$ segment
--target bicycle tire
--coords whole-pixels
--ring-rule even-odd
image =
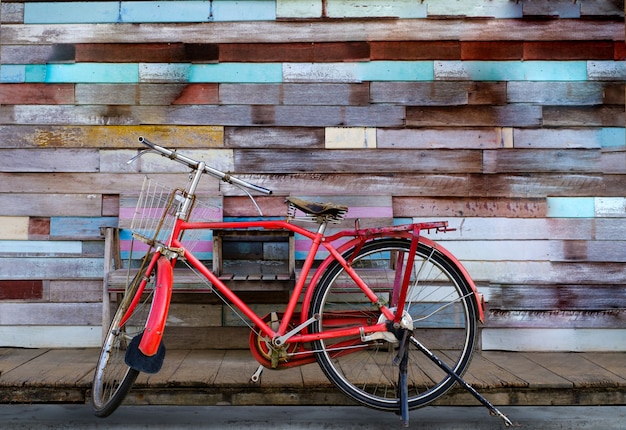
[[[414,267],[406,308],[414,321],[413,340],[417,339],[457,373],[461,377],[469,365],[476,340],[477,310],[471,287],[456,264],[436,249],[421,242],[416,251]],[[364,405],[377,409],[397,412],[400,407],[398,386],[399,368],[393,364],[398,344],[385,340],[363,342],[360,335],[352,339],[316,340],[313,345],[318,363],[328,378],[347,396]],[[338,262],[333,262],[322,276],[313,296],[311,315],[318,314],[320,319],[310,326],[313,333],[321,332],[326,328],[337,328],[360,325],[366,316],[371,325],[379,321],[381,313],[361,291]],[[390,264],[401,253],[409,253],[411,242],[405,239],[383,238],[365,244],[354,259],[351,266],[386,304],[389,300],[395,271]],[[438,399],[454,386],[455,380],[437,366],[410,342],[409,349],[408,379],[409,391],[408,408],[413,409],[424,406]],[[354,251],[348,250],[343,257],[348,258]],[[360,322],[347,323],[349,317]]]
[[[133,299],[138,291],[139,284],[143,276],[143,269],[141,269],[129,284],[118,308],[115,313],[103,344],[95,371],[92,385],[91,402],[95,415],[101,417],[107,417],[117,409],[124,400],[137,378],[140,372],[128,366],[125,361],[126,348],[132,339],[143,331],[148,317],[153,295],[154,275],[144,289],[141,299],[126,322],[120,326],[120,322],[127,312]]]

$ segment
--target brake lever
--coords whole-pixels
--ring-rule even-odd
[[[129,165],[133,163],[142,156],[148,153],[153,152],[158,154],[159,153],[155,150],[151,149],[144,149],[146,150],[142,150],[136,155],[127,161],[127,165],[128,163]]]

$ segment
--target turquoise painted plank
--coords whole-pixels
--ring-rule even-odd
[[[247,0],[242,1],[220,0],[215,0],[211,3],[213,4],[212,15],[213,21],[247,21],[270,20],[276,20],[276,0]]]
[[[129,63],[112,64],[110,63],[79,63],[75,64],[64,64],[30,65],[26,65],[25,78],[25,82],[66,83],[135,83],[139,82],[139,72],[137,64]]]
[[[595,214],[594,197],[547,197],[547,217],[552,218],[593,218]]]
[[[606,148],[622,147],[626,145],[626,128],[603,128],[600,133],[600,137],[601,147]]]
[[[26,2],[24,5],[24,24],[52,24],[75,23],[113,23],[119,21],[119,2],[107,1],[101,2]]]
[[[220,63],[218,64],[194,64],[190,66],[189,77],[189,82],[197,83],[202,82],[239,83],[281,83],[283,79],[282,63]]]
[[[435,61],[434,68],[435,80],[466,80],[489,81],[587,81],[587,63],[583,61]]]
[[[0,65],[0,83],[23,83],[25,80],[25,65]]]
[[[120,21],[131,23],[149,22],[153,23],[158,22],[204,22],[211,21],[211,1],[130,1],[121,3],[120,14]]]
[[[372,62],[365,62],[357,63],[358,75],[362,81],[430,81],[434,80],[434,65],[432,61],[374,61]]]
[[[34,241],[12,240],[0,240],[0,254],[49,254],[49,256],[63,254],[75,254],[80,255],[82,252],[82,242],[78,241]]]
[[[100,227],[118,227],[118,217],[50,217],[50,235],[52,238],[59,237],[101,237]]]

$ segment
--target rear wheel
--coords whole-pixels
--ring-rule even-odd
[[[469,365],[476,337],[476,304],[472,289],[457,265],[433,247],[420,243],[416,251],[405,309],[413,323],[408,355],[408,408],[416,408],[432,402],[443,395],[453,386],[455,381],[415,347],[414,342],[418,340],[459,375],[463,374]],[[317,361],[329,379],[342,391],[354,400],[371,407],[384,410],[397,411],[399,407],[398,381],[400,368],[393,363],[399,344],[393,333],[386,333],[383,339],[363,341],[361,336],[316,341],[314,345]],[[340,328],[357,327],[384,321],[380,311],[365,296],[339,263],[334,262],[322,277],[314,294],[311,315],[319,314],[320,318],[311,327],[313,333]],[[376,294],[381,302],[395,307],[393,289],[395,279],[404,272],[411,241],[402,239],[385,238],[365,244],[353,260],[352,267]],[[354,251],[347,251],[344,256],[348,257]]]
[[[139,284],[143,278],[141,270],[129,284],[114,316],[101,350],[92,385],[92,396],[91,401],[96,416],[105,417],[114,412],[124,399],[137,378],[139,371],[131,368],[125,362],[126,349],[133,338],[142,332],[148,317],[154,291],[153,284],[154,277],[148,282],[130,316],[126,315],[133,301],[139,290]],[[122,320],[126,317],[126,321]]]

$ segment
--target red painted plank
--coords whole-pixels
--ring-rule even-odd
[[[278,44],[265,43],[257,44],[223,44],[219,46],[219,62],[324,62],[347,61],[357,61],[370,60],[370,45],[365,42],[338,42],[336,43],[300,43]]]
[[[171,103],[175,105],[198,104],[219,104],[218,89],[218,84],[209,83],[207,84],[191,84],[186,86],[178,97]]]
[[[383,41],[379,42],[371,42],[371,60],[430,60],[434,59],[441,60],[457,60],[461,58],[461,44],[457,41],[408,41],[402,42],[396,41],[390,42]]]
[[[32,217],[29,219],[28,236],[30,240],[35,240],[48,239],[50,235],[50,218],[44,218]]]
[[[155,43],[119,44],[107,43],[99,44],[76,44],[76,62],[216,62],[218,55],[218,45],[212,44]]]
[[[468,41],[461,43],[461,60],[518,60],[523,58],[523,41],[502,41],[486,42]]]
[[[12,105],[27,104],[38,104],[42,105],[53,104],[74,104],[75,100],[74,95],[74,84],[58,84],[60,85],[27,83],[28,84],[0,84],[0,104]]]
[[[19,300],[42,299],[43,295],[43,281],[39,280],[2,280],[0,283],[0,300]]]
[[[626,42],[615,42],[614,45],[614,60],[618,61],[621,60],[626,60]]]
[[[614,57],[614,46],[612,41],[546,41],[542,42],[534,41],[524,42],[524,60],[612,60]]]

